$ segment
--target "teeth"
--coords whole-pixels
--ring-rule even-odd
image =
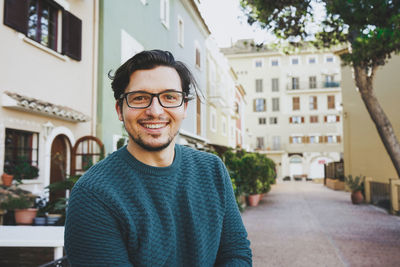
[[[165,124],[144,124],[144,127],[152,129],[162,128],[164,125]]]

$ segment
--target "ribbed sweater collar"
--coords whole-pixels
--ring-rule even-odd
[[[126,145],[117,152],[119,157],[129,164],[132,168],[138,172],[145,174],[157,176],[165,175],[169,175],[175,173],[178,168],[181,161],[181,149],[180,145],[175,144],[175,152],[174,159],[171,165],[166,167],[156,167],[145,164],[137,159],[128,151]]]

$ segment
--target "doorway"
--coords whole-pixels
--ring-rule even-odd
[[[62,181],[66,179],[67,173],[68,149],[69,149],[67,145],[68,143],[66,136],[62,135],[58,135],[52,142],[51,151],[50,177],[50,184]],[[55,192],[50,192],[50,201],[54,201],[60,198],[66,197],[66,191],[59,191]]]

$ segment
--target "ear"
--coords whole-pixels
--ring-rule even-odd
[[[116,101],[115,106],[116,112],[117,110],[118,117],[120,121],[123,121],[123,115],[122,108],[119,103],[119,101]]]

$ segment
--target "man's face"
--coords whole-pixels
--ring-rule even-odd
[[[157,98],[158,97],[154,97],[151,104],[148,108],[138,109],[128,107],[125,98],[121,109],[117,102],[116,107],[118,114],[120,120],[124,122],[124,126],[130,137],[131,145],[138,146],[143,149],[150,151],[160,151],[169,146],[173,141],[179,130],[182,121],[186,116],[187,104],[185,101],[180,107],[172,108],[165,108],[161,106]],[[131,74],[129,83],[124,93],[139,91],[143,91],[151,93],[159,93],[169,89],[182,91],[180,78],[178,73],[174,68],[163,66],[159,66],[149,70],[138,70]]]

